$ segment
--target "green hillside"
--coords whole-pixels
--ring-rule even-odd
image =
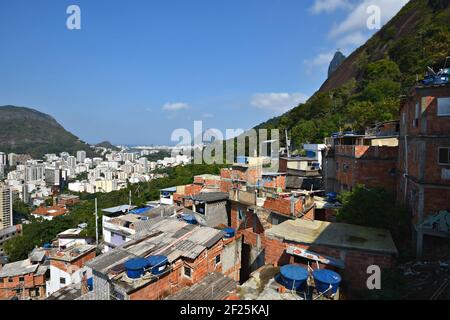
[[[79,150],[85,150],[89,156],[95,155],[90,146],[63,128],[55,119],[48,115],[29,108],[10,106],[0,106],[0,151],[6,153],[29,154],[37,159],[48,153],[59,153],[65,151],[73,155]]]
[[[304,104],[298,106],[279,117],[274,118],[256,127],[269,129],[276,128],[281,130],[288,129],[295,147],[307,142],[322,142],[324,137],[341,130],[351,130],[360,131],[374,123],[384,121],[397,119],[401,99],[415,82],[417,77],[422,78],[428,65],[437,69],[443,67],[446,57],[450,55],[450,15],[449,0],[411,0],[400,12],[365,44],[350,55],[313,96]]]

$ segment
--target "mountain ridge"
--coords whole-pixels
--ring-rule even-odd
[[[344,130],[363,131],[365,127],[378,122],[398,119],[398,112],[401,99],[425,72],[427,67],[442,67],[446,57],[450,55],[450,15],[449,0],[411,0],[387,23],[364,44],[347,57],[345,61],[340,65],[311,97],[306,103],[300,104],[284,114],[257,125],[255,129],[259,128],[286,130],[290,132],[292,142],[297,147],[306,142],[322,142],[324,138],[335,132]],[[283,144],[285,135],[280,135]]]
[[[80,150],[85,150],[90,157],[95,154],[88,144],[79,139],[78,137],[68,131],[52,116],[39,111],[35,109],[21,106],[5,105],[0,107],[0,151],[7,153],[29,154],[37,159],[48,153],[59,153],[65,151],[74,154]]]

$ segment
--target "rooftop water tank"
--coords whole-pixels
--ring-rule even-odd
[[[166,256],[160,255],[154,255],[156,256],[151,256],[147,258],[148,265],[149,265],[151,269],[151,273],[155,275],[159,275],[159,274],[163,273],[166,268],[168,263],[168,259]]]
[[[87,284],[89,291],[92,291],[93,289],[93,279],[92,277],[87,279]]]
[[[51,249],[52,247],[53,246],[49,243],[45,243],[43,246],[44,249]]]
[[[327,201],[333,203],[337,202],[337,198],[338,194],[333,192],[329,192],[331,193],[327,193]]]
[[[336,294],[342,280],[341,276],[335,272],[330,270],[324,269],[320,269],[322,270],[317,270],[313,271],[313,276],[316,288],[321,294],[326,292],[332,294]],[[330,288],[331,285],[331,290]]]
[[[197,225],[197,221],[195,215],[191,215],[185,214],[187,215],[183,215],[183,220],[189,224],[195,225],[196,223]]]
[[[222,230],[225,232],[224,238],[229,239],[234,237],[235,235],[235,229],[231,228],[226,228]]]
[[[304,268],[300,266],[296,265],[286,265],[280,268],[280,276],[281,284],[285,286],[287,289],[291,290],[300,291],[304,291],[307,283],[308,275],[308,271]]]
[[[315,158],[316,156],[316,152],[311,150],[306,150],[306,157],[311,158]]]
[[[237,163],[242,164],[246,164],[247,162],[247,157],[243,156],[237,156]]]
[[[124,264],[127,276],[132,279],[136,279],[141,277],[142,276],[149,265],[147,259],[141,258],[136,258],[126,261]]]

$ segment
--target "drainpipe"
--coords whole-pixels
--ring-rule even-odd
[[[408,137],[409,136],[405,135],[405,171],[404,175],[405,181],[405,191],[404,201],[406,204],[407,200],[407,196],[408,178]]]

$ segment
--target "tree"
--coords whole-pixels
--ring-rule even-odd
[[[404,240],[409,233],[410,227],[410,218],[406,209],[396,204],[395,200],[393,195],[383,188],[375,188],[369,189],[362,186],[358,186],[350,192],[345,192],[340,195],[340,201],[343,206],[339,211],[337,217],[338,221],[358,225],[370,227],[388,229],[391,233],[396,243]]]
[[[131,184],[125,189],[108,193],[86,194],[81,194],[80,197],[82,201],[74,206],[68,214],[57,217],[50,221],[30,217],[31,223],[23,225],[23,229],[22,236],[13,238],[5,243],[4,248],[11,262],[27,258],[28,254],[37,246],[41,246],[45,243],[50,242],[61,232],[70,228],[74,228],[81,223],[87,223],[88,227],[82,234],[91,237],[95,237],[94,199],[98,198],[99,218],[99,227],[101,230],[102,213],[101,209],[128,203],[130,190],[132,197],[131,201],[133,205],[141,205],[151,200],[155,200],[159,198],[159,190],[164,188],[192,183],[194,176],[202,174],[220,174],[220,169],[224,166],[218,165],[201,165],[195,165],[179,166],[167,169],[167,177],[137,184]],[[17,204],[17,208],[24,212],[27,210],[21,205]]]

